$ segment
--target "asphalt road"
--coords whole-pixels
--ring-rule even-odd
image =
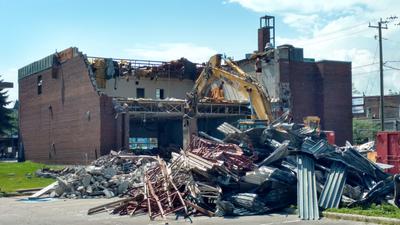
[[[55,225],[53,224],[62,225],[122,225],[127,224],[131,225],[150,224],[164,224],[168,221],[168,224],[190,224],[190,222],[181,218],[175,221],[175,216],[169,217],[167,221],[158,220],[150,221],[147,215],[135,216],[134,217],[110,215],[108,213],[104,213],[88,216],[86,211],[90,208],[113,201],[110,199],[90,199],[72,200],[54,199],[50,201],[40,202],[32,202],[22,201],[22,198],[0,198],[0,225],[13,224],[20,225]],[[350,221],[323,219],[316,221],[303,221],[298,219],[297,215],[275,214],[269,215],[255,216],[247,216],[231,218],[222,218],[218,217],[210,218],[203,216],[192,218],[194,224],[210,225],[214,224],[219,225],[231,225],[240,224],[251,225],[296,224],[305,224],[309,225],[314,224],[366,224]]]

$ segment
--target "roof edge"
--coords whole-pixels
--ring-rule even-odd
[[[66,49],[65,49],[60,52],[56,52],[50,55],[39,60],[33,62],[23,67],[18,70],[18,80],[22,79],[29,76],[45,70],[53,67],[60,63],[64,62],[81,54],[79,51],[77,47],[71,47]]]

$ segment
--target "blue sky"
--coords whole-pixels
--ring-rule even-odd
[[[358,90],[371,94],[378,94],[377,78],[376,49],[377,41],[373,39],[377,31],[368,27],[368,22],[374,23],[378,18],[393,15],[400,10],[398,1],[385,0],[378,3],[368,0],[338,0],[333,2],[305,0],[301,1],[279,0],[219,0],[184,1],[182,0],[104,1],[52,0],[24,1],[0,0],[0,27],[2,31],[0,37],[0,73],[4,80],[13,82],[17,86],[17,70],[23,66],[52,53],[56,50],[61,50],[74,45],[88,55],[121,58],[168,60],[184,57],[197,62],[205,61],[213,54],[219,52],[240,60],[247,53],[254,51],[257,46],[257,29],[259,25],[259,17],[268,14],[276,17],[277,44],[290,43],[304,48],[305,56],[314,58],[353,61],[354,71],[354,82]],[[400,46],[400,26],[390,25],[389,30],[384,32],[386,51],[384,48],[386,60],[400,61],[400,55],[397,50]],[[399,90],[396,84],[400,82],[399,70],[390,70],[385,78],[387,84],[386,89]],[[9,90],[10,100],[17,100],[17,87]],[[389,66],[400,67],[399,63],[394,62]]]

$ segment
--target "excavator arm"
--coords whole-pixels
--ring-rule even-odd
[[[252,119],[257,119],[261,120],[272,121],[272,116],[270,99],[266,90],[253,78],[242,70],[233,62],[229,59],[225,59],[226,64],[235,72],[228,71],[221,66],[221,60],[222,56],[219,54],[211,57],[209,61],[196,81],[193,89],[191,95],[196,97],[198,99],[203,99],[206,95],[212,83],[218,80],[221,80],[233,86],[233,87],[250,101],[252,108]],[[219,102],[220,99],[213,99]]]

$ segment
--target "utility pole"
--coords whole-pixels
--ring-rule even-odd
[[[379,64],[380,64],[380,108],[381,130],[384,131],[384,89],[383,70],[383,59],[382,40],[382,29],[387,29],[387,25],[388,21],[383,21],[381,18],[379,22],[378,21],[378,26],[372,26],[370,23],[369,26],[371,28],[376,28],[378,29],[379,39],[379,46],[380,60]],[[384,25],[386,26],[381,26]]]

